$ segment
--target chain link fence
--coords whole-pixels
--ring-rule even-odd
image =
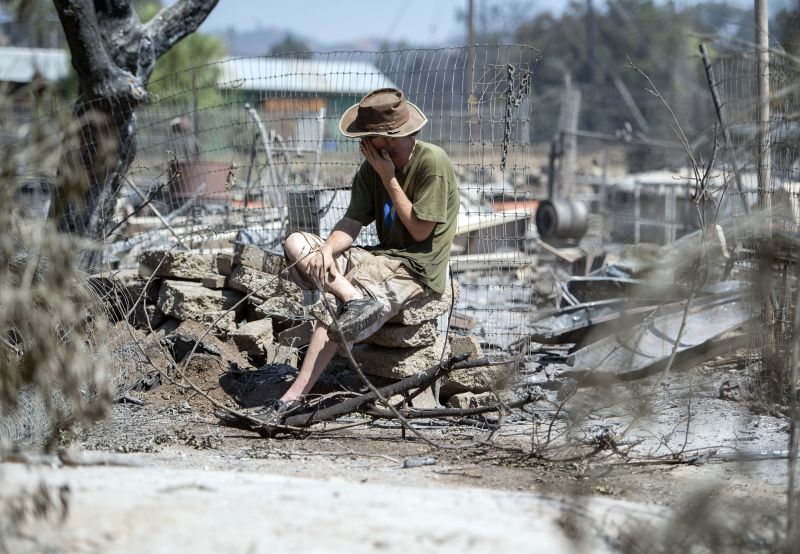
[[[708,89],[694,85],[661,98],[643,77],[641,87],[627,87],[619,78],[602,85],[567,84],[553,89],[537,90],[535,68],[541,54],[531,47],[510,45],[375,52],[301,53],[284,57],[237,58],[187,70],[151,84],[151,102],[137,110],[135,155],[121,184],[114,213],[106,214],[105,262],[131,268],[143,250],[183,245],[209,252],[231,249],[231,241],[246,241],[279,252],[286,233],[302,228],[325,236],[347,209],[350,181],[362,161],[357,141],[341,137],[336,126],[342,113],[368,91],[385,86],[398,86],[430,119],[419,138],[440,145],[451,155],[459,181],[462,205],[451,266],[462,291],[456,310],[486,345],[503,348],[528,334],[535,314],[559,296],[555,261],[538,242],[533,216],[539,201],[549,196],[579,199],[589,205],[589,241],[594,248],[643,242],[667,245],[700,228],[701,212],[691,195],[698,185],[685,147],[675,134],[678,125],[699,164],[710,168],[704,193],[716,203],[715,219],[734,227],[742,222],[744,205],[756,202],[754,56],[748,52],[721,56],[712,63],[712,76],[723,100],[722,110],[731,140],[725,142]],[[769,193],[774,199],[773,221],[788,234],[797,222],[798,138],[794,68],[788,57],[773,57],[772,174]],[[789,280],[775,283],[775,317],[781,329],[792,328],[793,264],[775,271]],[[78,158],[115,142],[109,132],[84,133],[76,145],[67,145],[67,157]],[[375,235],[368,227],[358,240],[362,244],[374,243]],[[743,272],[753,264],[745,259],[740,266]]]
[[[756,322],[749,338],[748,360],[755,379],[754,394],[766,406],[790,404],[790,394],[797,384],[791,376],[796,363],[798,270],[798,244],[796,238],[800,221],[799,199],[800,189],[800,128],[796,116],[798,109],[798,61],[782,52],[772,52],[769,66],[770,80],[768,151],[762,159],[767,171],[763,183],[758,178],[758,156],[761,146],[758,128],[757,53],[742,52],[717,57],[711,65],[711,75],[719,91],[722,121],[728,138],[722,133],[722,162],[719,166],[726,189],[719,190],[735,198],[733,213],[728,223],[741,249],[735,266],[742,276],[753,282],[757,303]]]
[[[231,250],[231,241],[249,242],[280,253],[282,240],[291,231],[302,229],[326,236],[348,207],[351,181],[362,161],[357,142],[338,133],[338,121],[344,111],[372,89],[398,86],[430,119],[418,138],[439,145],[449,153],[459,180],[462,201],[459,232],[453,248],[453,273],[462,290],[457,308],[475,333],[481,334],[489,345],[503,346],[523,333],[532,300],[529,282],[520,280],[514,270],[531,266],[532,219],[539,168],[532,165],[531,148],[533,106],[531,92],[539,51],[525,46],[481,46],[469,48],[420,49],[385,52],[303,53],[281,57],[235,58],[191,69],[150,84],[150,102],[136,110],[136,152],[117,193],[120,198],[113,214],[106,214],[105,263],[133,268],[144,250],[188,247],[210,252]],[[113,142],[113,125],[108,132],[82,133],[80,147],[67,155],[85,156]],[[361,233],[357,244],[376,243],[372,225]],[[504,271],[492,271],[498,262]]]

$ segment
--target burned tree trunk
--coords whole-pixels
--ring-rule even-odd
[[[61,228],[93,240],[102,239],[113,209],[115,197],[135,155],[136,108],[147,100],[146,87],[157,59],[181,39],[196,30],[219,0],[180,0],[162,10],[144,25],[135,13],[132,0],[53,0],[65,33],[80,86],[80,95],[75,105],[79,132],[80,154],[71,156],[82,171],[68,168],[61,176],[51,216],[58,217]],[[85,254],[80,262],[85,266],[97,265],[96,254]]]

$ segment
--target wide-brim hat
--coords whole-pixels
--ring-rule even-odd
[[[402,137],[410,135],[420,130],[427,122],[427,118],[417,106],[406,100],[402,91],[394,88],[383,88],[371,92],[364,96],[360,102],[348,108],[342,116],[339,123],[339,130],[344,136],[353,137],[373,136]]]

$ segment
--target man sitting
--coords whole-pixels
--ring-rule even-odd
[[[277,422],[309,392],[334,355],[340,341],[357,342],[366,339],[400,311],[409,301],[444,292],[451,245],[456,229],[460,200],[452,165],[446,153],[441,148],[414,138],[428,121],[419,108],[405,99],[403,92],[397,89],[381,89],[371,92],[344,113],[339,124],[340,133],[348,137],[361,138],[360,149],[365,159],[352,181],[352,193],[348,209],[326,240],[310,233],[294,232],[285,240],[284,250],[291,267],[290,276],[302,289],[315,290],[318,286],[335,296],[340,305],[338,316],[329,324],[318,320],[296,380],[283,396],[270,410],[269,418]],[[375,221],[379,245],[365,248],[351,246],[363,227]]]

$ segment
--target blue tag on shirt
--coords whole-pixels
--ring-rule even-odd
[[[384,223],[388,231],[390,230],[396,217],[396,210],[394,209],[392,201],[390,197],[385,203],[383,208]]]

